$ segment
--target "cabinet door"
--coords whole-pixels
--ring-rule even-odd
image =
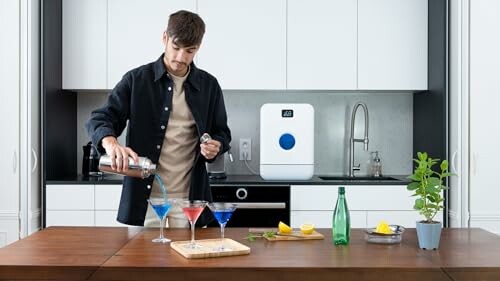
[[[122,185],[95,185],[95,210],[118,210],[121,194],[122,189]]]
[[[1,98],[0,109],[2,116],[0,119],[0,127],[3,133],[3,136],[0,141],[0,152],[4,159],[0,162],[0,166],[2,182],[0,186],[0,247],[19,239],[20,179],[20,161],[21,157],[20,152],[20,108],[21,104],[20,53],[21,28],[20,23],[21,14],[19,1],[13,0],[0,1],[0,37],[2,41],[0,44],[0,94]]]
[[[287,89],[293,89],[356,90],[356,70],[357,0],[314,0],[310,1],[294,0],[288,0],[287,29]]]
[[[427,0],[358,0],[358,89],[381,90],[403,90],[407,89],[422,90],[427,89]]]
[[[63,89],[106,89],[107,85],[107,67],[106,62],[107,32],[107,1],[99,0],[66,0],[62,2],[63,7],[62,26],[62,55],[63,67],[62,76]]]
[[[419,214],[417,210],[411,210],[407,211],[367,211],[367,227],[375,227],[382,219],[390,224],[402,225],[407,228],[416,228],[416,222],[422,220],[423,216]],[[441,211],[436,214],[436,215],[434,220],[443,222],[443,212]]]
[[[96,210],[95,213],[95,226],[127,226],[117,221],[117,215],[118,211],[117,210],[111,211],[104,211]]]
[[[332,228],[333,211],[291,211],[291,227],[297,228],[304,223],[310,223],[314,224],[316,228]],[[366,228],[367,212],[363,211],[350,211],[351,228]]]
[[[217,1],[199,0],[198,5],[199,14],[205,21],[207,29],[198,57],[199,67],[214,75],[218,80],[223,89],[286,89],[286,0],[269,1],[263,0],[246,1],[238,0],[221,0]]]
[[[130,0],[108,0],[108,64],[109,68],[108,77],[108,88],[113,88],[127,71],[137,67],[156,60],[163,53],[164,49],[162,41],[162,33],[166,29],[169,15],[181,9],[186,10],[195,11],[196,7],[196,0],[148,0],[144,1]]]
[[[67,210],[63,211],[46,211],[46,227],[53,226],[95,226],[94,219],[94,211],[70,211]]]
[[[414,202],[410,192],[406,191],[406,186],[402,185],[353,185],[351,186],[345,186],[346,190],[346,198],[349,210],[412,210]],[[334,210],[338,194],[338,186],[321,185],[317,186],[309,185],[291,186],[291,210]]]
[[[500,158],[500,153],[498,149],[498,140],[500,136],[500,131],[494,117],[500,103],[500,87],[498,69],[500,62],[500,55],[498,51],[500,47],[500,38],[496,35],[500,27],[500,2],[495,0],[484,0],[482,1],[470,1],[470,71],[470,86],[469,90],[470,108],[470,120],[469,124],[470,134],[470,176],[469,193],[470,225],[474,227],[481,227],[489,231],[500,233],[500,210],[498,203],[500,196],[500,190],[498,182],[498,162]]]
[[[80,210],[87,210],[94,211],[94,185],[46,185],[46,210],[67,210],[71,211]]]

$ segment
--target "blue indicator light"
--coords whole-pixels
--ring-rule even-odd
[[[286,133],[282,135],[279,140],[280,147],[286,150],[288,150],[292,149],[295,145],[295,139],[292,134]]]

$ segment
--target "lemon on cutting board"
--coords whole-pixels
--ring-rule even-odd
[[[301,233],[308,235],[313,233],[314,231],[314,225],[310,223],[305,223],[301,225],[300,228]]]
[[[282,233],[290,233],[292,232],[292,228],[283,222],[281,220],[278,225],[279,232]]]
[[[375,232],[385,234],[392,234],[393,232],[389,225],[386,221],[383,220],[379,222],[375,230]]]

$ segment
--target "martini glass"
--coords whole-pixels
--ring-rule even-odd
[[[230,248],[226,248],[224,245],[224,233],[225,227],[226,225],[236,208],[236,205],[231,203],[209,203],[208,206],[217,220],[220,226],[221,230],[221,246],[215,250],[219,251],[230,250],[232,250]]]
[[[208,202],[199,200],[185,200],[180,203],[182,209],[185,215],[188,219],[190,223],[191,229],[191,242],[184,247],[191,249],[196,249],[204,247],[195,243],[195,224],[197,220],[203,211]]]
[[[148,199],[148,201],[153,209],[160,220],[160,236],[152,240],[152,242],[157,243],[167,243],[171,241],[171,240],[163,236],[163,229],[165,226],[165,222],[167,215],[167,214],[171,207],[174,202],[173,199],[166,199],[162,197],[160,198],[152,198]]]

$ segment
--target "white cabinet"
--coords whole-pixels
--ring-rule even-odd
[[[122,186],[120,185],[87,185],[70,184],[68,185],[46,185],[46,226],[124,226],[116,221],[116,217],[120,199]]]
[[[198,0],[198,11],[206,24],[206,33],[198,57],[198,66],[214,75],[218,80],[223,89],[286,89],[286,0],[269,1],[263,0],[246,1],[240,0],[222,0],[216,1]]]
[[[0,45],[0,94],[1,98],[0,109],[2,116],[0,119],[0,126],[4,136],[0,141],[0,152],[4,159],[0,163],[0,167],[2,178],[2,183],[0,186],[0,247],[15,241],[19,238],[20,166],[20,105],[21,92],[20,67],[20,22],[21,14],[19,1],[14,0],[0,1],[0,37],[3,41]]]
[[[358,90],[404,90],[408,89],[419,90],[427,90],[427,17],[427,0],[358,0]]]
[[[196,0],[149,0],[145,1],[125,0],[64,0],[63,5],[63,89],[112,89],[127,71],[142,65],[156,60],[164,50],[162,40],[162,34],[167,25],[169,14],[181,9],[194,11],[196,7]]]
[[[287,23],[287,89],[333,89],[356,90],[357,52],[357,0],[314,0],[310,1],[294,0],[288,0]]]
[[[107,1],[99,0],[66,0],[61,2],[63,6],[62,27],[62,54],[63,58],[62,75],[62,85],[63,89],[107,89],[107,60],[106,56],[107,40]]]
[[[470,226],[483,228],[496,233],[500,233],[500,210],[498,203],[500,196],[500,190],[498,182],[498,171],[500,155],[498,148],[498,141],[500,134],[495,116],[498,111],[500,86],[498,72],[500,65],[500,55],[498,51],[500,47],[500,37],[495,35],[500,28],[500,2],[495,0],[485,0],[481,1],[473,0],[470,4],[470,14],[469,76],[469,129],[470,136],[469,155],[469,198]]]
[[[108,0],[108,44],[107,48],[108,80],[107,88],[112,89],[121,79],[126,72],[132,69],[156,60],[163,53],[164,49],[162,41],[162,34],[166,29],[168,21],[168,16],[172,13],[181,9],[186,10],[195,11],[196,7],[196,0],[149,0],[145,1],[129,0]]]
[[[363,228],[375,226],[382,218],[392,224],[398,224],[408,227],[415,227],[415,222],[419,217],[418,213],[413,210],[413,198],[404,185],[353,185],[351,186],[345,186],[346,192],[346,198],[351,218],[351,227],[356,228]],[[332,224],[332,217],[338,195],[338,186],[320,185],[299,185],[291,187],[291,221],[292,227],[299,227],[301,223],[309,222],[314,224],[318,227],[327,228],[331,228]]]

